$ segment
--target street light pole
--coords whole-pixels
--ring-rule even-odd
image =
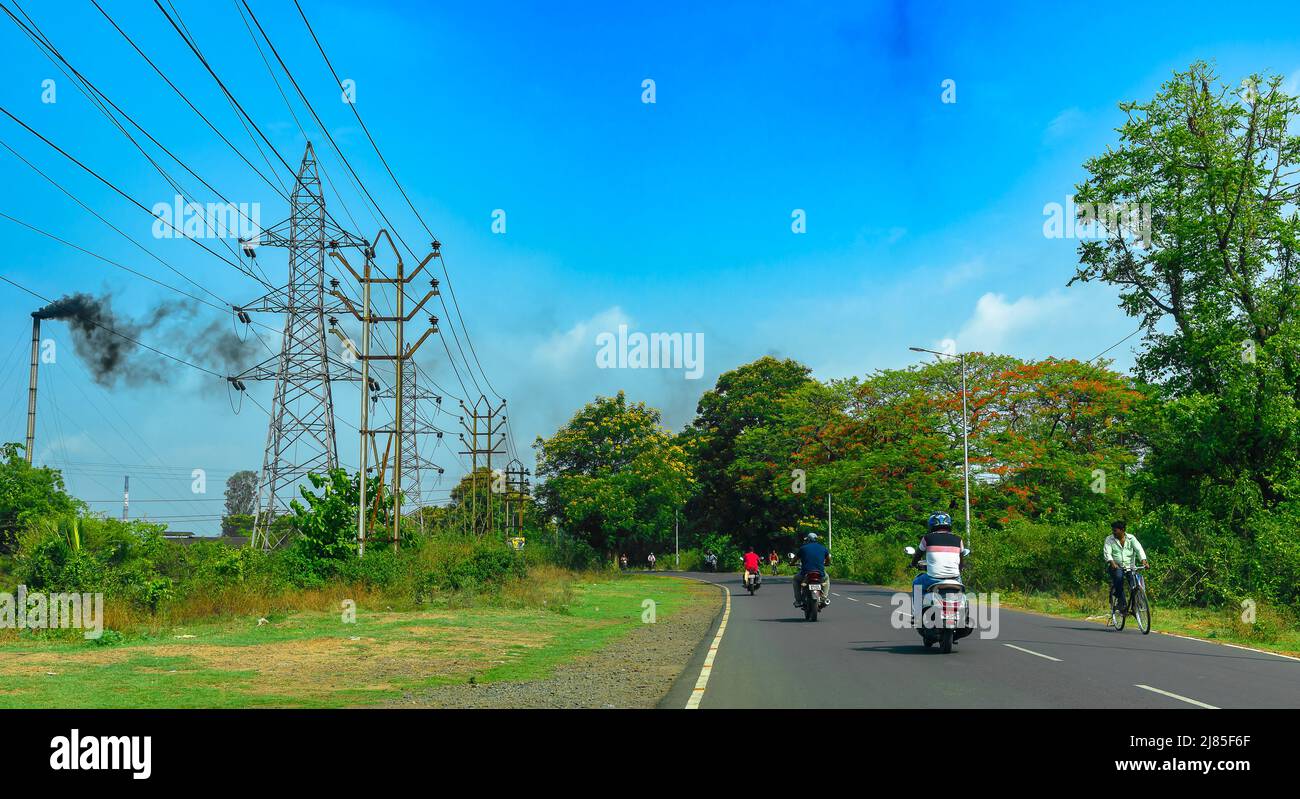
[[[953,354],[917,347],[908,347],[912,351],[929,353],[941,357],[954,357],[959,359],[961,365],[963,426],[963,466],[964,488],[965,522],[965,534],[966,544],[970,545],[971,537],[969,446],[969,428],[966,353]]]

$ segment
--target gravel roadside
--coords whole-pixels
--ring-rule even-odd
[[[698,584],[697,599],[653,624],[640,625],[602,648],[559,667],[551,677],[539,681],[454,685],[407,693],[389,702],[386,707],[453,708],[653,708],[665,696],[720,613],[724,597],[714,586]]]

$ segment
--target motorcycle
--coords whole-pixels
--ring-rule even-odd
[[[705,567],[708,572],[717,572],[717,559],[715,555],[707,555],[704,559]]]
[[[800,587],[800,605],[804,612],[805,620],[815,622],[817,621],[819,612],[827,605],[822,572],[816,571],[810,571],[805,574]]]
[[[958,579],[946,579],[930,585],[922,596],[920,620],[913,618],[914,625],[921,637],[926,648],[939,644],[941,653],[948,654],[958,640],[970,635],[975,629],[969,613],[969,606],[964,584]],[[908,556],[915,556],[916,550],[910,546],[903,549]],[[969,554],[969,550],[963,549],[962,556]]]
[[[750,571],[746,570],[744,577],[744,586],[748,591],[751,596],[761,585],[761,575],[760,571]]]

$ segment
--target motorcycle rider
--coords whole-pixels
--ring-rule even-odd
[[[743,580],[746,585],[752,579],[756,579],[760,569],[760,562],[759,557],[751,545],[746,551],[743,557],[743,567],[744,569]]]
[[[964,559],[963,553],[964,545],[962,539],[952,532],[952,520],[948,513],[938,512],[931,514],[927,521],[927,532],[920,540],[912,561],[912,568],[919,568],[923,558],[927,569],[918,574],[913,583],[913,626],[921,626],[921,598],[931,585],[949,579],[961,580],[961,569]]]
[[[825,605],[829,606],[829,575],[826,567],[830,564],[830,551],[818,541],[818,536],[814,533],[809,533],[806,538],[806,542],[799,549],[797,554],[794,558],[798,565],[798,570],[793,580],[794,600],[794,606],[800,606],[800,587],[806,573],[812,571],[817,571],[821,573],[823,578],[823,601]]]
[[[1116,595],[1122,608],[1127,606],[1125,599],[1125,569],[1133,567],[1139,559],[1145,568],[1148,564],[1146,553],[1136,537],[1126,534],[1126,522],[1116,521],[1112,523],[1112,534],[1106,538],[1103,547],[1103,555],[1106,561],[1110,576],[1112,593]]]

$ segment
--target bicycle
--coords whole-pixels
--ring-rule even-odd
[[[1112,588],[1110,595],[1111,616],[1110,623],[1118,631],[1123,631],[1127,616],[1132,615],[1135,619],[1142,634],[1149,634],[1151,626],[1151,614],[1143,577],[1139,572],[1149,567],[1143,566],[1125,568],[1125,579],[1128,586],[1128,603],[1123,609],[1119,607],[1117,599]]]

